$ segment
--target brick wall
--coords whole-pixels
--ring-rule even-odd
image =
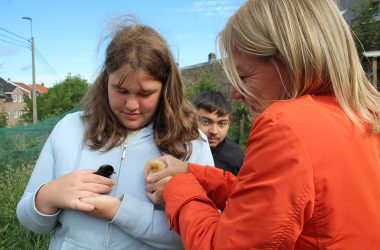
[[[5,104],[5,99],[1,97],[0,98],[0,113],[3,112],[4,112]]]
[[[194,84],[200,80],[201,80],[204,75],[210,73],[213,81],[216,85],[218,90],[225,94],[227,97],[231,86],[219,62],[215,60],[208,63],[205,63],[183,68],[181,70],[181,74],[185,85],[188,84]]]
[[[14,126],[22,122],[22,120],[21,116],[23,112],[24,108],[26,104],[24,99],[20,100],[22,101],[17,100],[16,102],[12,101],[10,101],[4,102],[3,107],[3,111],[7,113],[8,115],[7,125],[10,127]],[[16,88],[12,94],[24,97],[24,93],[18,88]]]

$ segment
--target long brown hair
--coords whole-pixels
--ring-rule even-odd
[[[160,34],[150,27],[137,24],[129,25],[119,26],[106,50],[105,61],[100,74],[83,100],[84,112],[82,118],[86,124],[85,139],[91,142],[89,146],[93,149],[101,149],[107,151],[120,144],[127,135],[127,130],[118,120],[111,110],[108,98],[108,76],[122,67],[126,65],[134,71],[143,70],[155,79],[162,82],[162,91],[158,107],[153,120],[154,139],[160,151],[182,159],[187,159],[192,151],[190,140],[201,138],[197,127],[196,112],[192,105],[184,98],[183,85],[178,68],[166,42]]]

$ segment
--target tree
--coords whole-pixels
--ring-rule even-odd
[[[87,80],[83,79],[79,76],[74,76],[68,75],[64,81],[55,85],[55,86],[49,89],[48,93],[38,96],[37,97],[38,120],[45,120],[54,117],[69,111],[76,108],[82,98],[88,90],[88,85]],[[27,105],[23,117],[26,122],[32,122],[32,104],[31,100],[27,100],[26,103]]]
[[[234,112],[232,116],[231,125],[228,134],[229,137],[240,144],[244,150],[248,136],[251,126],[250,120],[251,116],[248,108],[241,102],[232,102]],[[210,72],[207,72],[202,75],[201,79],[192,85],[187,85],[185,90],[186,96],[189,100],[193,100],[196,96],[204,92],[209,91],[214,91],[217,89]]]
[[[6,115],[4,112],[1,112],[0,115],[0,128],[3,128],[7,126],[7,122]]]
[[[245,147],[251,127],[251,122],[250,122],[252,118],[249,109],[240,101],[238,101],[234,103],[235,107],[235,111],[233,115],[230,128],[228,134],[229,137],[233,139],[241,145],[244,150],[246,148]]]
[[[356,37],[355,41],[358,49],[359,55],[362,55],[363,51],[380,50],[380,22],[376,20],[376,19],[379,14],[380,4],[380,0],[363,0],[358,5],[353,8],[353,12],[354,16],[351,22],[351,27],[353,32]]]
[[[201,93],[208,91],[211,91],[216,89],[216,86],[212,78],[212,74],[209,72],[205,72],[201,77],[201,79],[194,84],[192,85],[187,85],[185,90],[185,94],[186,96],[189,100],[193,100],[195,97]]]

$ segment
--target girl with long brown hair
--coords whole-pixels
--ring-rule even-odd
[[[152,28],[137,24],[118,27],[106,50],[105,61],[100,74],[84,99],[84,111],[67,115],[56,126],[49,137],[41,153],[25,192],[17,207],[17,216],[22,224],[38,233],[55,232],[50,244],[50,249],[182,249],[181,238],[173,231],[169,231],[165,214],[161,207],[153,205],[146,195],[143,170],[147,160],[165,154],[169,154],[180,159],[193,161],[203,164],[213,164],[212,156],[205,138],[202,139],[197,127],[196,112],[184,97],[183,88],[178,68],[164,39]],[[107,165],[114,168],[115,173],[111,175],[111,179],[94,174],[97,167]]]

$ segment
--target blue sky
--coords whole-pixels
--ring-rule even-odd
[[[0,0],[0,77],[30,84],[32,80],[31,51],[28,47],[31,31],[30,21],[22,19],[22,17],[31,17],[35,45],[36,83],[43,83],[49,87],[65,79],[68,74],[79,75],[91,82],[96,76],[103,61],[103,52],[97,50],[99,42],[111,20],[125,14],[132,14],[138,17],[141,23],[153,27],[163,35],[171,48],[174,57],[178,60],[180,68],[207,61],[207,57],[210,52],[216,52],[216,45],[215,40],[219,31],[223,28],[227,21],[229,16],[243,4],[244,0],[101,0]]]

